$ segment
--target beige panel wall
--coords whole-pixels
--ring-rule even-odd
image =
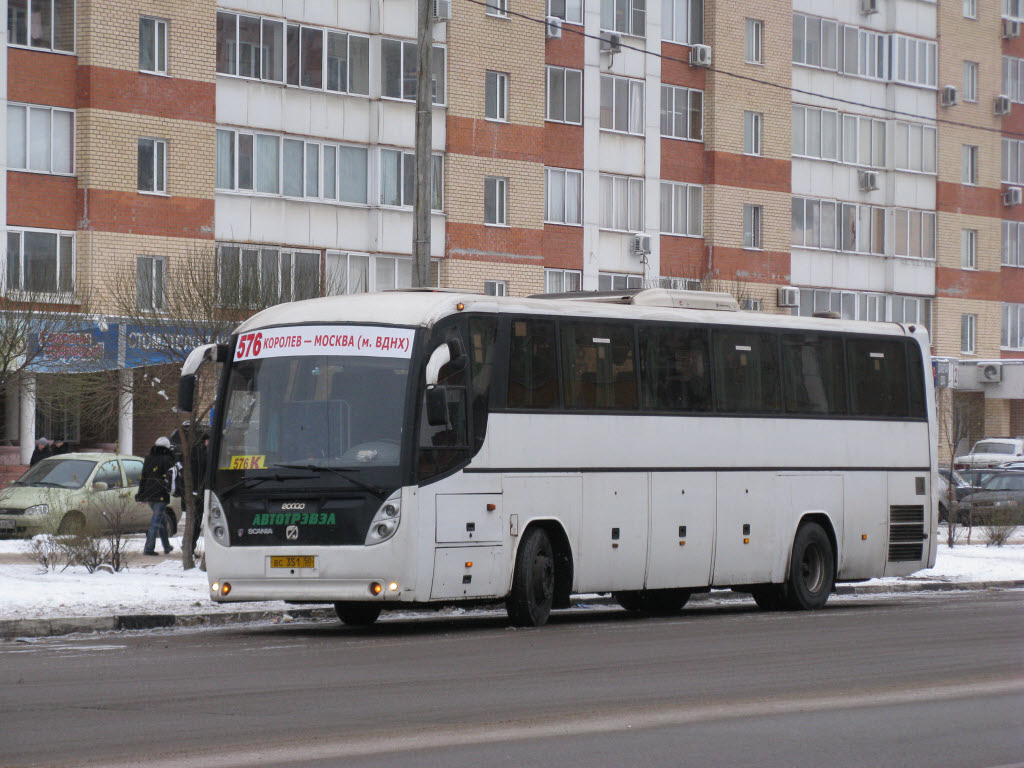
[[[1001,329],[1001,305],[997,302],[966,299],[953,299],[940,297],[935,300],[933,312],[932,342],[937,354],[953,356],[967,360],[1000,358],[999,346]],[[961,354],[961,317],[966,314],[973,314],[977,316],[975,345],[975,353],[971,355]]]
[[[545,288],[543,266],[530,264],[500,263],[485,261],[462,260],[454,258],[442,262],[441,280],[444,286],[464,291],[480,293],[484,290],[484,280],[499,280],[507,282],[508,296],[524,296],[543,292]]]
[[[447,175],[446,187],[448,218],[450,223],[483,224],[484,178],[490,176],[504,177],[509,179],[507,218],[509,226],[519,228],[542,229],[544,216],[544,173],[542,164],[450,153],[447,158]]]

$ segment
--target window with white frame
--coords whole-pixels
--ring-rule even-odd
[[[963,97],[965,102],[977,102],[978,64],[975,62],[963,61]]]
[[[167,21],[160,19],[145,17],[140,17],[139,26],[139,69],[143,72],[159,74],[167,74]]]
[[[412,207],[415,184],[415,153],[397,150],[380,149],[381,166],[380,187],[380,204],[388,206]],[[439,155],[432,155],[431,209],[437,211],[443,210],[443,157]]]
[[[600,78],[600,129],[638,134],[644,134],[644,82],[641,80],[602,74]]]
[[[834,251],[869,253],[885,255],[885,208],[833,201],[793,197],[792,202],[792,245]]]
[[[501,17],[507,17],[508,13],[508,0],[486,0],[485,11],[487,15]]]
[[[495,296],[507,296],[507,284],[505,281],[495,280],[484,280],[484,295]]]
[[[545,221],[550,223],[582,225],[582,171],[556,168],[545,168]]]
[[[740,300],[740,309],[746,311],[762,311],[762,299],[746,297]]]
[[[489,70],[485,74],[485,118],[490,120],[503,121],[508,121],[508,74]]]
[[[840,161],[844,163],[870,167],[884,167],[886,160],[886,121],[861,115],[849,114],[795,104],[792,109],[792,154],[798,156]]]
[[[758,112],[744,111],[744,154],[758,156],[762,154],[762,136],[763,114]]]
[[[894,127],[894,162],[896,169],[929,173],[936,173],[936,127],[897,121]]]
[[[672,85],[661,85],[661,117],[660,128],[661,136],[698,141],[703,141],[703,91]]]
[[[144,311],[162,311],[166,308],[165,295],[165,277],[166,263],[164,257],[150,256],[138,256],[137,261],[136,283],[137,303],[137,309]]]
[[[1016,57],[1004,56],[1002,60],[1003,65],[1002,94],[1008,96],[1013,103],[1024,103],[1024,59]]]
[[[577,124],[582,124],[582,71],[553,66],[548,66],[546,71],[547,77],[547,108],[546,119],[550,121]]]
[[[1002,221],[1001,226],[1002,241],[1001,248],[1001,262],[1002,266],[1024,267],[1024,222]]]
[[[7,228],[7,241],[6,286],[7,291],[67,296],[74,291],[74,234],[69,232]]]
[[[843,319],[879,322],[887,320],[887,310],[888,298],[885,294],[865,293],[824,289],[813,289],[801,288],[799,294],[799,306],[794,313],[803,316],[812,316],[816,313],[827,312],[836,312]],[[925,314],[930,317],[930,308]]]
[[[961,233],[961,268],[971,270],[977,269],[977,257],[978,231],[971,229],[963,229]]]
[[[836,70],[839,65],[839,28],[836,21],[794,12],[793,17],[793,27],[792,50],[794,63],[831,70]],[[858,54],[854,52],[854,62]]]
[[[931,298],[895,295],[891,299],[891,322],[914,323],[922,325],[926,328],[931,329]]]
[[[661,233],[697,237],[702,237],[702,198],[703,188],[698,185],[661,181],[661,202],[660,215]]]
[[[327,251],[325,258],[325,295],[337,295],[372,292],[412,287],[413,264],[411,259],[384,255],[374,255],[347,253],[336,251]]]
[[[1017,184],[1024,183],[1024,141],[1003,138],[1001,145],[1002,152],[1001,157],[1001,179],[1004,183]]]
[[[599,174],[600,194],[599,228],[636,232],[643,229],[643,192],[644,182],[642,178],[603,174]]]
[[[837,111],[795,105],[792,109],[792,153],[797,156],[834,160],[840,160],[839,152],[840,148],[839,135],[840,117]]]
[[[415,101],[417,93],[417,68],[418,43],[385,38],[380,41],[381,53],[381,93],[384,98]],[[432,104],[441,105],[445,103],[445,49],[439,46],[432,46]]]
[[[137,187],[140,192],[159,193],[163,194],[167,193],[166,176],[166,158],[167,144],[164,140],[149,138],[138,138]]]
[[[662,0],[662,36],[663,40],[674,42],[685,45],[703,44],[703,30],[704,0]]]
[[[760,249],[762,245],[761,231],[762,227],[762,217],[763,207],[757,205],[745,204],[743,207],[743,244],[744,248],[755,249]]]
[[[646,0],[601,0],[601,29],[642,37],[646,34]]]
[[[74,170],[74,153],[75,111],[56,108],[7,103],[7,166],[9,170],[21,170],[52,174],[72,174]]]
[[[658,287],[673,290],[683,290],[698,291],[702,290],[702,284],[701,280],[694,278],[687,278],[667,276],[660,276],[657,281]]]
[[[545,293],[560,293],[577,292],[581,290],[582,278],[582,272],[578,270],[552,269],[545,269]]]
[[[1024,20],[1024,0],[1002,0],[1002,16],[1008,18],[1020,20]]]
[[[762,29],[763,23],[761,20],[749,18],[745,20],[745,61],[748,63],[759,64],[763,64],[762,53]]]
[[[547,5],[547,15],[556,17],[568,22],[573,23],[582,24],[583,20],[583,0],[548,0]]]
[[[892,65],[892,80],[906,84],[934,87],[936,83],[936,55],[937,47],[935,42],[893,34],[892,39],[893,60]]]
[[[963,16],[966,18],[977,19],[977,0],[963,0]]]
[[[974,354],[976,350],[976,334],[977,316],[973,314],[961,314],[961,353],[968,354]]]
[[[71,53],[75,51],[75,0],[9,0],[7,4],[7,20],[8,44],[61,52]]]
[[[905,256],[917,258],[935,259],[935,213],[926,211],[902,209],[895,209],[893,213],[894,219],[894,251],[896,256]]]
[[[613,291],[643,289],[643,278],[639,275],[624,273],[619,273],[599,272],[598,279],[598,290],[603,291]]]
[[[219,244],[218,249],[218,295],[222,303],[229,306],[250,307],[267,306],[278,303],[312,298],[320,295],[320,252],[252,244]]]
[[[970,145],[962,145],[962,183],[966,185],[977,185],[978,181],[978,147]]]
[[[1024,349],[1024,304],[1003,303],[1002,308],[1001,347],[1005,349]]]
[[[484,223],[488,225],[503,226],[508,226],[507,213],[508,185],[509,179],[502,177],[485,177],[484,184]]]

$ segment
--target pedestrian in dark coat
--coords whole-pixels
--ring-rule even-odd
[[[175,462],[168,437],[159,437],[145,459],[136,500],[148,503],[152,511],[152,515],[147,535],[143,555],[155,555],[155,540],[159,534],[165,555],[174,550],[168,539],[166,515],[165,511],[171,495],[171,476]]]
[[[57,438],[51,443],[52,453],[53,456],[71,453],[72,451],[72,446],[61,438]]]
[[[204,492],[206,488],[209,434],[204,433],[193,448],[190,461],[193,490],[193,507],[195,511],[196,519],[193,528],[191,544],[193,555],[201,532],[201,527],[204,510]]]
[[[35,447],[30,459],[30,466],[33,466],[42,460],[52,455],[52,449],[49,441],[45,437],[41,437],[36,440]]]

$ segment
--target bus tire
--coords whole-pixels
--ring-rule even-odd
[[[378,619],[382,611],[382,607],[374,604],[335,602],[334,606],[337,616],[342,623],[349,626],[370,626]]]
[[[555,581],[555,569],[554,552],[548,535],[541,527],[535,527],[526,532],[517,554],[511,590],[506,600],[506,608],[511,623],[515,626],[542,626],[547,622],[553,604]]]
[[[758,607],[762,610],[767,611],[778,611],[782,609],[784,605],[784,597],[781,585],[771,584],[755,586],[751,592],[753,598]]]
[[[679,612],[688,601],[691,594],[689,590],[681,589],[661,589],[657,590],[629,591],[613,593],[613,597],[619,605],[629,611],[647,614],[653,616],[668,616]]]
[[[829,537],[819,524],[811,522],[803,525],[798,529],[794,542],[788,577],[784,587],[785,597],[785,607],[791,610],[813,610],[822,608],[828,599],[834,585],[834,569],[835,557]]]

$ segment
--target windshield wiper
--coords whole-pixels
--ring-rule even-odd
[[[278,482],[288,480],[311,479],[307,476],[287,475],[275,474],[274,475],[262,476],[251,476],[245,477],[229,486],[217,495],[222,500],[236,490],[243,487],[252,487],[268,480],[274,480]],[[286,467],[289,468],[305,468],[303,467]]]
[[[385,490],[359,480],[353,476],[359,469],[353,469],[343,470],[332,466],[312,464],[275,464],[275,466],[292,469],[303,469],[311,472],[315,472],[321,470],[326,470],[350,482],[356,486],[371,493],[382,501],[386,501],[387,493]]]

